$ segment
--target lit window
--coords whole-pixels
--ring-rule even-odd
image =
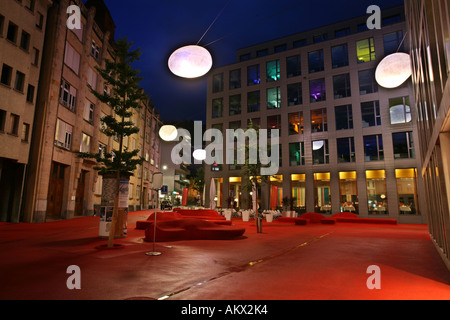
[[[409,97],[399,97],[401,98],[397,98],[391,99],[389,100],[390,116],[390,120],[391,124],[394,124],[407,123],[412,121],[411,110],[409,103]]]
[[[324,101],[326,100],[326,96],[325,79],[319,79],[315,80],[311,80],[310,83],[310,101],[311,103],[315,102]]]
[[[266,66],[267,72],[267,82],[271,82],[280,80],[280,60],[276,60],[268,62],[267,62]]]
[[[70,150],[71,148],[72,137],[73,127],[70,125],[58,119],[57,118],[57,122],[55,136],[55,145]]]
[[[91,138],[90,136],[84,133],[82,133],[82,138],[80,146],[80,152],[88,153],[90,152]]]
[[[276,88],[271,88],[267,89],[267,109],[277,109],[281,107],[281,94],[280,87],[274,87]]]
[[[313,133],[320,132],[326,132],[327,130],[327,112],[326,108],[321,108],[323,109],[312,110],[311,113],[311,128]]]
[[[385,170],[366,170],[366,180],[368,204],[369,214],[388,214],[388,203],[387,194],[386,181]]]
[[[305,165],[305,157],[304,142],[296,142],[294,143],[290,143],[289,146],[289,160],[290,166],[294,166]]]
[[[249,86],[256,85],[260,83],[260,70],[259,65],[252,65],[254,66],[249,66],[247,69],[247,85]]]
[[[397,184],[398,200],[399,210],[400,214],[420,214],[419,209],[418,201],[417,182],[417,169],[413,168],[409,169],[396,169],[395,172]]]
[[[357,56],[358,63],[361,63],[373,61],[376,59],[374,43],[374,38],[370,38],[362,40],[356,42]]]
[[[289,120],[289,135],[303,134],[304,129],[303,116],[303,112],[301,111],[299,112],[291,113],[290,112],[288,116]]]

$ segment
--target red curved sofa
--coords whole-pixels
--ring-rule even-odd
[[[178,213],[185,218],[191,218],[207,220],[226,220],[226,218],[218,213],[217,211],[209,209],[188,209],[174,208],[173,211],[174,212]]]
[[[165,211],[163,212],[157,212],[157,221],[166,221],[168,220],[192,218],[209,221],[216,223],[214,224],[227,225],[231,225],[231,221],[227,221],[224,216],[220,216],[217,212],[216,214],[223,219],[218,218],[212,215],[210,216],[191,216],[183,215],[177,212],[169,211]],[[141,220],[136,222],[136,229],[140,230],[144,230],[148,228],[148,226],[152,225],[155,219],[155,213],[153,213],[145,220]]]
[[[145,236],[144,241],[151,242],[155,239],[155,241],[160,242],[187,240],[223,240],[236,238],[242,236],[245,232],[245,228],[233,226],[219,225],[213,222],[199,219],[194,219],[187,218],[183,219],[175,219],[171,220],[157,221],[156,228],[150,227],[145,230]],[[154,236],[155,228],[156,230],[156,236]]]

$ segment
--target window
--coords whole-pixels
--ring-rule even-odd
[[[390,54],[395,53],[398,51],[404,51],[403,33],[402,31],[398,31],[396,32],[390,33],[383,36],[384,48],[384,52],[386,56]]]
[[[293,42],[293,48],[299,48],[307,45],[307,40],[305,39],[299,39],[301,40],[297,40]]]
[[[320,173],[314,173],[314,204],[315,212],[331,212],[331,196],[330,189],[331,191],[330,180],[330,172],[322,172]]]
[[[349,172],[339,172],[339,178],[340,198],[341,212],[351,212],[359,214],[358,190],[357,187],[357,175],[356,171],[351,171]]]
[[[273,60],[275,61],[270,61],[266,63],[267,78],[267,82],[271,82],[280,80],[280,60]]]
[[[60,94],[59,99],[61,104],[62,104],[70,110],[74,112],[75,111],[76,103],[77,90],[63,79],[61,82]]]
[[[71,149],[72,136],[73,128],[72,126],[58,119],[57,118],[57,123],[55,135],[55,145],[66,149],[69,150]]]
[[[289,122],[289,135],[303,134],[304,128],[303,116],[303,112],[301,111],[299,112],[291,113],[290,112],[288,116]]]
[[[5,110],[1,110],[0,108],[0,132],[4,132],[5,130],[6,116],[7,114]]]
[[[262,57],[267,55],[269,54],[269,50],[267,48],[265,49],[259,50],[256,52],[256,56],[258,57]]]
[[[382,135],[372,135],[368,136],[364,136],[364,143],[365,161],[377,161],[384,160],[383,142]]]
[[[7,37],[6,38],[10,41],[14,43],[16,43],[17,39],[18,31],[18,26],[11,22],[9,22],[7,33]]]
[[[352,105],[344,105],[342,106],[336,106],[335,108],[336,130],[342,130],[353,129],[353,120],[352,109]]]
[[[240,60],[241,62],[243,61],[247,61],[251,59],[251,54],[249,53],[245,54],[244,54],[240,56]]]
[[[408,123],[412,121],[411,110],[409,103],[409,97],[401,97],[397,98],[389,99],[390,121],[392,125],[395,124]]]
[[[33,12],[34,10],[35,4],[35,0],[25,0],[25,8],[26,8],[31,11]]]
[[[212,118],[219,118],[223,116],[223,98],[219,98],[217,99],[213,99],[212,102]]]
[[[238,69],[230,71],[229,80],[230,91],[231,90],[241,88],[241,69]]]
[[[39,64],[40,52],[37,48],[33,48],[32,55],[32,63],[34,66],[38,66]]]
[[[239,93],[238,95],[234,95],[229,97],[229,114],[230,116],[234,115],[238,115],[241,114],[241,96]]]
[[[350,28],[343,28],[345,29],[336,30],[335,33],[335,38],[343,37],[351,34]]]
[[[361,103],[362,122],[362,126],[365,127],[376,126],[380,126],[381,124],[381,119],[379,103],[378,101],[373,101],[371,102]]]
[[[315,102],[324,101],[326,100],[326,96],[325,79],[319,79],[315,80],[311,80],[310,83],[310,101],[311,103]]]
[[[289,160],[290,166],[294,166],[305,165],[305,157],[304,146],[304,142],[297,142],[293,143],[289,143]]]
[[[400,132],[398,133],[394,133],[392,134],[394,154],[394,159],[411,159],[415,158],[415,152],[413,138],[413,132]]]
[[[398,14],[396,15],[395,15],[383,18],[382,21],[382,25],[383,27],[389,25],[397,23],[402,21],[402,19],[400,15]]]
[[[277,109],[281,107],[281,94],[280,87],[274,87],[276,88],[271,88],[267,89],[267,109]]]
[[[395,172],[397,185],[398,201],[399,208],[400,214],[420,214],[419,209],[418,201],[418,197],[417,174],[417,169],[412,168],[410,169],[396,169]]]
[[[386,196],[387,192],[385,170],[366,170],[366,176],[367,192],[368,202],[369,214],[388,214],[388,200]]]
[[[286,60],[287,76],[288,78],[295,77],[301,75],[301,56],[299,55],[295,55],[297,56],[288,57]]]
[[[370,69],[366,70],[363,70],[358,72],[359,78],[359,85],[360,95],[362,95],[374,93],[378,92],[378,87],[377,83],[375,79],[375,73],[374,69]]]
[[[16,71],[16,75],[14,89],[20,92],[23,92],[24,90],[25,79],[25,75],[22,73],[18,71]]]
[[[338,163],[343,163],[354,162],[356,161],[355,152],[354,138],[352,137],[348,137],[350,138],[338,138],[337,141],[337,149]]]
[[[98,149],[98,154],[102,157],[100,158],[104,158],[105,152],[107,152],[107,148],[106,145],[99,142]]]
[[[274,48],[274,52],[277,53],[282,52],[287,50],[287,46],[286,44],[282,44],[282,45],[275,46]]]
[[[44,15],[39,12],[37,13],[36,22],[36,26],[37,28],[42,30],[43,29],[44,19]]]
[[[79,74],[80,60],[80,54],[68,43],[70,42],[66,42],[66,46],[65,53],[64,62],[74,73],[78,75]]]
[[[260,110],[260,93],[259,91],[256,91],[252,92],[248,92],[247,97],[247,112],[256,112]]]
[[[70,149],[72,145],[72,135],[73,127],[65,122],[58,119],[56,122],[55,143],[57,146],[70,150]]]
[[[291,84],[287,85],[288,105],[288,106],[292,106],[301,104],[303,103],[302,98],[302,83],[293,83],[295,84]]]
[[[4,16],[0,14],[0,37],[3,37],[3,31],[5,18]]]
[[[94,113],[95,105],[89,101],[87,99],[85,102],[84,114],[83,115],[84,120],[88,121],[89,123],[93,124],[94,120]]]
[[[30,124],[24,123],[23,122],[22,133],[22,141],[24,142],[28,142],[29,140],[30,128]]]
[[[270,139],[271,135],[271,131],[274,129],[279,129],[279,137],[281,134],[281,115],[272,115],[274,116],[268,116],[267,118],[267,122],[268,136]]]
[[[342,75],[338,75],[333,77],[334,94],[334,98],[337,99],[351,96],[351,91],[350,74],[344,74]]]
[[[324,61],[323,50],[319,50],[311,52],[308,55],[309,69],[309,73],[313,73],[323,71],[324,69]]]
[[[90,66],[88,69],[87,82],[87,84],[94,90],[96,90],[97,86],[97,74]]]
[[[326,33],[322,34],[314,36],[313,37],[313,43],[317,43],[322,42],[328,40],[328,34]]]
[[[213,76],[213,93],[222,92],[224,89],[224,77],[223,73],[221,73]]]
[[[247,85],[249,86],[256,85],[260,83],[260,70],[259,65],[252,65],[254,66],[249,66],[247,69]]]
[[[366,38],[368,39],[361,40],[356,42],[357,52],[357,59],[358,63],[363,63],[373,61],[376,59],[374,43],[374,38]]]
[[[29,49],[30,43],[30,34],[23,30],[22,31],[22,32],[20,44],[20,48],[21,48],[26,51],[30,50]]]
[[[34,102],[34,99],[35,87],[29,84],[28,87],[26,101],[32,103]]]
[[[90,136],[84,133],[82,133],[82,137],[80,147],[80,152],[90,153],[91,138]]]
[[[97,60],[99,59],[100,55],[100,49],[98,45],[97,45],[95,41],[92,41],[91,46],[91,56],[92,56]]]
[[[320,132],[326,132],[327,130],[327,112],[326,108],[321,108],[323,109],[312,110],[311,113],[311,128],[313,133]]]
[[[12,68],[9,66],[5,64],[3,64],[1,78],[1,83],[5,85],[10,86],[11,84],[12,72]]]
[[[349,65],[348,52],[348,46],[349,45],[346,44],[337,46],[331,48],[332,58],[332,67],[334,68],[338,68],[342,67],[347,66]]]
[[[10,116],[10,129],[9,134],[16,136],[18,136],[19,122],[20,118],[18,115],[12,114]]]
[[[329,157],[328,140],[318,140],[312,142],[312,147],[313,163],[314,165],[321,164],[328,164],[329,162]]]

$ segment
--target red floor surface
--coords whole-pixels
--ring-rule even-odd
[[[100,250],[96,248],[107,241],[98,237],[99,217],[87,217],[41,224],[0,224],[0,299],[21,300],[74,300],[78,299],[89,300],[159,299],[176,300],[400,300],[450,300],[450,274],[429,237],[426,225],[382,225],[339,223],[335,225],[310,224],[305,226],[297,226],[292,223],[264,223],[262,235],[257,233],[254,222],[232,221],[235,225],[244,226],[246,231],[243,237],[232,240],[203,240],[156,243],[155,250],[163,253],[159,256],[149,256],[144,254],[153,250],[153,244],[143,242],[144,230],[134,230],[136,220],[146,219],[151,212],[130,212],[128,222],[128,237],[114,242],[122,245],[122,249]],[[67,268],[72,265],[80,266],[81,273],[81,290],[69,290],[66,285]],[[373,264],[380,267],[381,289],[368,289],[366,283],[369,276],[366,269]]]

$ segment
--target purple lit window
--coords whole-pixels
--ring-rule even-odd
[[[310,83],[310,99],[311,103],[321,101],[325,101],[326,99],[325,79],[321,78],[323,79],[311,80]]]
[[[247,85],[249,86],[256,85],[260,83],[260,69],[259,65],[252,65],[254,66],[249,66],[247,69]]]

